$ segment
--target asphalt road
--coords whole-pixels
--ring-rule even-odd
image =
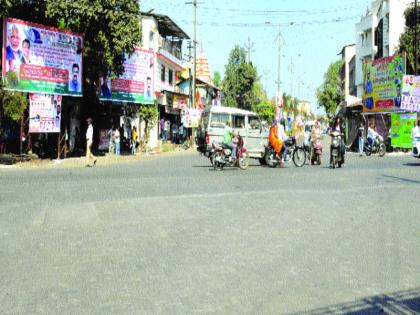
[[[356,312],[363,314],[386,312],[398,314],[420,312],[420,162],[410,157],[368,157],[349,156],[344,169],[330,170],[324,166],[296,168],[290,164],[284,169],[271,169],[254,163],[245,171],[230,168],[220,172],[211,170],[208,160],[195,154],[163,157],[151,160],[88,168],[29,169],[22,170],[0,169],[0,314],[288,314],[292,313],[333,314]]]

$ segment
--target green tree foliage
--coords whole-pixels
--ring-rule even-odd
[[[18,92],[4,90],[1,82],[0,85],[0,104],[2,104],[3,108],[4,115],[12,120],[19,121],[21,118],[28,105],[26,94]],[[15,76],[17,75],[13,73]]]
[[[399,41],[399,53],[405,52],[407,53],[408,63],[407,72],[410,73],[410,72],[414,74],[415,56],[415,31],[417,26],[417,33],[420,34],[420,23],[417,23],[416,18],[416,13],[414,3],[407,7],[404,13],[406,24],[405,32],[400,36]],[[420,57],[420,37],[418,34],[417,45],[417,53]],[[417,19],[420,19],[420,4],[417,8]],[[420,62],[419,58],[417,62],[419,68]]]
[[[251,107],[251,110],[259,114],[259,115],[263,121],[272,122],[275,116],[275,103],[270,101],[260,81],[256,81],[253,87],[253,96],[255,100]]]
[[[232,107],[236,107],[249,110],[251,109],[252,105],[255,101],[255,97],[253,94],[253,86],[257,79],[257,72],[254,66],[246,61],[246,51],[238,45],[231,51],[228,63],[225,68],[225,75],[222,83],[222,87],[225,98],[225,105]]]
[[[324,81],[320,87],[318,88],[316,93],[319,106],[324,108],[327,114],[332,115],[334,114],[338,106],[344,99],[341,88],[342,82],[340,76],[340,72],[343,65],[343,60],[339,60],[330,64],[327,71],[324,75]]]
[[[216,71],[215,70],[213,77],[213,81],[216,87],[220,87],[222,82],[221,77],[221,76],[220,72]]]
[[[141,105],[140,108],[140,119],[145,122],[145,131],[144,129],[146,145],[147,144],[149,143],[151,129],[156,125],[158,118],[158,111],[156,106],[154,105]]]
[[[88,83],[98,83],[100,76],[105,75],[111,72],[115,75],[120,75],[123,71],[124,54],[133,52],[135,47],[139,45],[141,39],[140,12],[139,2],[131,0],[74,0],[70,1],[47,1],[46,10],[46,17],[55,21],[55,25],[63,29],[67,29],[84,34],[84,52],[85,56],[84,71]]]

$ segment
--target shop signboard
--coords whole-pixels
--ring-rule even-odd
[[[109,149],[110,135],[111,130],[107,129],[100,129],[99,132],[99,137],[98,150],[107,150]]]
[[[398,148],[405,148],[409,149],[412,148],[412,144],[411,133],[415,125],[417,114],[415,113],[406,114],[400,113],[391,113],[391,146]]]
[[[34,94],[30,93],[29,96],[30,103],[29,124],[29,133],[59,133],[61,128],[61,117],[62,95]]]
[[[178,95],[174,95],[173,98],[173,107],[176,108],[181,109],[185,109],[188,103],[189,98],[187,97],[189,96]]]
[[[401,109],[411,112],[420,112],[420,76],[406,75],[403,79],[402,93],[401,100]]]
[[[186,108],[184,117],[182,120],[183,123],[186,128],[197,128],[199,125],[199,121],[201,117],[202,110],[198,109],[190,108]]]
[[[3,44],[2,75],[5,89],[9,90],[45,94],[54,94],[75,96],[82,97],[83,46],[83,36],[79,34],[61,30],[54,28],[10,18],[5,18],[3,26]]]
[[[125,55],[124,72],[120,77],[112,79],[108,77],[102,77],[101,79],[100,100],[106,100],[116,102],[128,102],[144,104],[154,104],[155,99],[154,90],[154,62],[155,56],[153,51],[140,49],[136,49],[131,56]]]
[[[405,72],[403,59],[400,55],[396,55],[375,60],[374,61],[363,65],[363,112],[392,112],[401,110],[401,96],[403,76]]]

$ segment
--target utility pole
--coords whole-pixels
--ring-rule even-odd
[[[277,95],[276,100],[278,101],[279,113],[282,100],[280,99],[282,98],[281,93],[281,49],[282,41],[281,26],[279,23],[279,29],[277,38],[278,40],[278,67],[277,72],[278,70],[277,85]]]
[[[250,63],[251,52],[253,52],[252,48],[254,47],[254,42],[251,42],[251,40],[249,36],[248,38],[248,42],[244,44],[246,51],[247,49],[248,55],[248,63]]]

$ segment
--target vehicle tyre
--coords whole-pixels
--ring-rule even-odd
[[[274,168],[278,165],[277,160],[275,157],[275,151],[272,149],[270,149],[266,151],[265,157],[265,161],[266,165],[272,168]]]
[[[261,157],[263,158],[259,158],[259,161],[260,165],[267,165],[265,158],[266,157]]]
[[[224,164],[217,161],[217,160],[222,158],[222,156],[220,152],[215,152],[213,156],[213,166],[216,171],[218,170],[222,170],[224,165],[222,165]]]
[[[249,160],[246,153],[245,153],[239,158],[238,163],[239,168],[243,170],[247,169],[249,164]]]
[[[386,151],[386,147],[384,143],[381,143],[379,147],[379,148],[378,152],[380,157],[383,157],[385,155]]]
[[[306,153],[304,149],[300,147],[296,147],[293,153],[293,162],[296,167],[301,167],[305,164],[306,160]]]

